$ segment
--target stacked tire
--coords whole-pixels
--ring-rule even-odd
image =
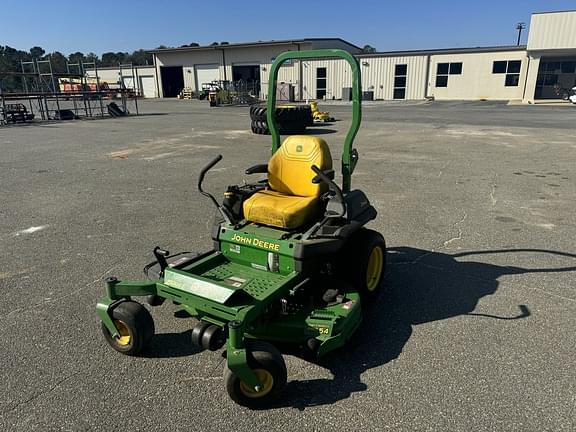
[[[285,135],[304,133],[307,126],[313,123],[312,113],[309,105],[280,105],[275,107],[275,119],[279,129],[279,133]],[[250,105],[251,130],[253,133],[265,135],[270,134],[267,122],[267,107],[263,105]]]

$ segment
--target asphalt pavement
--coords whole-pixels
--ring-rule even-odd
[[[271,138],[251,134],[247,107],[210,108],[205,101],[156,100],[140,102],[140,117],[47,123],[0,128],[0,428],[5,431],[250,431],[257,430],[280,431],[572,431],[576,429],[576,214],[576,106],[511,106],[495,102],[367,103],[356,145],[360,155],[352,186],[364,190],[380,214],[369,226],[385,235],[388,247],[386,281],[392,293],[375,304],[349,346],[316,365],[287,355],[288,383],[284,396],[268,411],[252,411],[235,405],[226,394],[222,381],[223,359],[219,353],[197,351],[189,342],[192,319],[182,317],[171,303],[153,310],[157,333],[149,350],[137,358],[122,356],[104,343],[94,304],[104,293],[103,278],[113,275],[123,279],[142,277],[141,268],[153,259],[152,250],[157,244],[173,251],[211,249],[209,230],[214,210],[210,202],[194,189],[200,168],[219,153],[225,157],[207,176],[205,187],[218,195],[227,185],[242,182],[245,167],[268,161]],[[339,121],[309,129],[329,142],[337,169],[350,114],[347,104],[323,104]]]

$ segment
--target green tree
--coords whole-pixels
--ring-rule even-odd
[[[100,60],[96,53],[91,52],[86,55],[86,61],[89,62],[93,62],[97,64],[100,64]]]
[[[364,47],[362,49],[362,53],[367,53],[365,54],[374,53],[377,51],[376,48],[375,48],[370,45],[364,45]]]
[[[67,63],[68,59],[59,51],[55,51],[47,56],[51,63],[53,73],[67,73]]]
[[[0,46],[0,89],[4,92],[24,91],[23,77],[5,73],[22,72],[20,61],[29,61],[33,58],[29,52],[23,51],[7,46]],[[33,71],[31,69],[27,69],[28,73]]]
[[[120,61],[116,53],[112,52],[107,52],[102,54],[101,63],[102,61],[102,66],[117,66]]]
[[[82,52],[76,52],[74,53],[73,53],[68,56],[68,61],[71,63],[86,62],[87,60],[85,56]]]
[[[128,55],[127,61],[130,62],[135,65],[152,65],[153,61],[152,54],[149,53],[144,50],[140,49],[135,51],[129,56]]]
[[[30,53],[32,57],[33,58],[38,59],[42,58],[45,54],[45,50],[42,48],[38,46],[35,46],[30,49]]]

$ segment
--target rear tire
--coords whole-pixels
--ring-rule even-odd
[[[351,284],[359,292],[363,306],[371,304],[374,300],[386,290],[384,283],[384,276],[386,261],[386,245],[383,236],[379,233],[370,229],[362,228],[352,236],[340,254],[338,266],[340,270],[340,276]]]

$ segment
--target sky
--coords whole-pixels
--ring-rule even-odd
[[[177,46],[194,42],[204,45],[224,41],[232,43],[263,40],[317,37],[339,37],[360,46],[368,44],[380,51],[509,45],[516,44],[518,22],[530,23],[530,14],[534,12],[576,9],[576,1],[491,0],[475,1],[458,0],[439,1],[352,1],[348,0],[302,1],[220,0],[216,2],[173,0],[168,1],[154,0],[101,0],[88,2],[30,0],[10,3],[9,7],[0,7],[0,44],[24,50],[40,45],[48,52],[59,51],[67,55],[75,51],[101,53],[155,48],[160,45]],[[522,43],[526,43],[527,31],[522,38]]]

